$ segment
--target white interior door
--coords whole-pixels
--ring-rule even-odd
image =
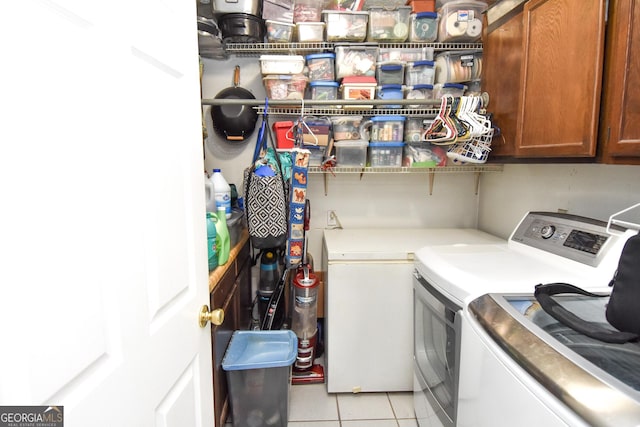
[[[0,166],[2,209],[0,228],[0,405],[64,405],[65,426],[213,426],[211,348],[209,328],[201,329],[197,322],[199,306],[208,303],[202,153],[195,3],[191,0],[145,1],[30,0],[0,3],[1,68],[0,79]]]

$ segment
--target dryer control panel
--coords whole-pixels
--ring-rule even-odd
[[[570,214],[547,212],[529,212],[510,237],[511,240],[560,256],[592,266],[597,266],[607,250],[608,242],[617,237],[606,233],[607,222]]]

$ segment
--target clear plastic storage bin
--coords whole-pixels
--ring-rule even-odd
[[[386,62],[384,63],[378,63],[376,70],[376,78],[379,85],[396,84],[400,85],[404,83],[404,72],[405,66],[403,62]]]
[[[438,29],[438,41],[443,42],[474,42],[480,39],[483,27],[483,13],[487,8],[487,3],[482,1],[465,0],[447,2],[438,10],[440,17]]]
[[[413,99],[422,101],[427,100],[433,99],[433,85],[416,85],[414,86],[407,86],[405,89],[405,99]],[[419,104],[412,104],[405,106],[408,108],[428,108],[428,105],[417,103]]]
[[[455,97],[459,97],[463,96],[467,86],[457,83],[446,83],[442,84],[440,83],[434,85],[433,96],[434,94],[434,99],[440,99],[444,96],[447,95]]]
[[[435,76],[434,61],[416,61],[407,63],[405,70],[405,84],[411,86],[423,84],[434,84]]]
[[[428,119],[421,117],[407,117],[405,124],[405,129],[404,140],[408,142],[414,142],[419,143],[422,138],[422,134],[426,128],[433,120]]]
[[[295,26],[290,23],[276,21],[270,20],[265,21],[267,32],[267,41],[271,43],[287,43],[292,41],[293,33]]]
[[[407,40],[409,33],[409,18],[411,11],[410,7],[403,6],[393,10],[389,10],[385,8],[371,8],[369,11],[369,29],[367,39],[368,41],[383,42],[403,42]]]
[[[379,142],[373,141],[369,143],[368,152],[368,162],[371,167],[401,167],[402,163],[404,142]]]
[[[341,79],[348,76],[368,76],[375,77],[376,68],[378,53],[378,45],[354,44],[344,45],[336,44],[334,48],[336,56],[336,78]]]
[[[406,116],[394,115],[390,115],[386,116],[375,116],[370,119],[371,123],[370,140],[380,142],[402,142],[404,138],[404,124],[406,120]],[[368,126],[366,121],[363,127],[361,124],[361,128]]]
[[[334,81],[311,81],[309,84],[311,99],[314,100],[336,100],[338,97],[338,90],[339,84]]]
[[[364,41],[367,36],[367,26],[369,17],[369,13],[365,11],[353,11],[323,10],[322,17],[326,25],[326,41],[333,42],[339,41],[360,42]]]
[[[410,23],[409,41],[414,42],[426,42],[430,43],[436,41],[438,34],[438,14],[434,12],[422,12],[411,14]]]
[[[300,74],[301,75],[268,75],[263,78],[263,82],[268,98],[277,100],[292,99],[303,99],[308,80],[305,76]]]
[[[299,42],[322,42],[324,35],[324,22],[297,22],[296,25],[296,35],[295,39]]]
[[[293,0],[264,0],[262,3],[262,18],[265,20],[270,20],[288,23],[293,23]]]
[[[336,149],[336,166],[341,167],[363,167],[366,165],[367,157],[367,151],[368,141],[364,140],[346,140],[342,141],[335,141],[334,145]]]
[[[316,54],[310,54],[306,56],[306,61],[310,80],[315,81],[335,81],[335,53],[318,53]]]
[[[482,52],[478,51],[466,51],[456,52],[453,51],[440,54],[436,57],[435,64],[435,83],[460,82],[465,82],[473,80],[480,80],[482,71]]]
[[[213,2],[212,9],[214,14],[243,13],[258,16],[260,13],[262,0],[214,0]]]
[[[297,338],[294,332],[289,330],[275,330],[271,331],[234,331],[222,362],[222,367],[226,372],[234,427],[245,427],[251,425],[267,425],[277,427],[287,427],[292,365],[297,357]]]
[[[321,22],[321,17],[322,7],[323,3],[316,0],[294,0],[293,23],[304,22]]]
[[[272,74],[299,74],[303,72],[305,63],[304,57],[300,55],[261,55],[259,59],[261,67],[261,72],[263,75]]]
[[[405,48],[401,49],[387,48],[379,48],[378,62],[397,61],[406,62],[426,60],[434,60],[434,53],[435,49],[432,47],[424,47],[422,48]]]
[[[344,116],[332,116],[331,118],[333,137],[336,140],[354,140],[361,139],[359,128],[363,120],[363,116],[355,115],[346,115]]]

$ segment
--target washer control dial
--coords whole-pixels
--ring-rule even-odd
[[[544,239],[548,239],[552,237],[556,230],[556,227],[553,225],[546,225],[541,228],[541,237]]]

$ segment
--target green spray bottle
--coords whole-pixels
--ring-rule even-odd
[[[226,210],[224,206],[218,206],[217,212],[216,233],[216,238],[218,253],[218,265],[224,265],[228,261],[230,252],[230,238],[228,228],[226,221]]]
[[[208,268],[210,272],[214,270],[218,265],[217,232],[216,231],[217,213],[211,212],[206,212],[207,235],[208,255]]]

